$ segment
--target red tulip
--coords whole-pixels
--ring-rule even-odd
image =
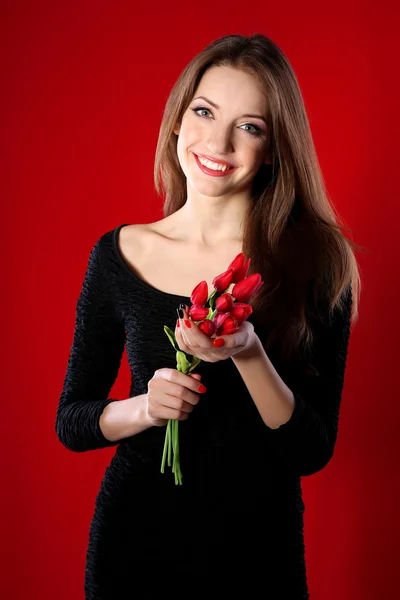
[[[246,320],[252,313],[253,312],[253,308],[249,304],[240,302],[235,302],[232,309],[230,310],[230,314],[235,317],[239,324]]]
[[[246,278],[249,268],[251,260],[251,258],[248,258],[242,268],[237,271],[236,276],[234,280],[235,283],[240,281]]]
[[[259,273],[255,273],[244,279],[236,283],[231,293],[235,300],[242,302],[247,302],[261,287],[265,283],[261,280],[261,276]]]
[[[226,271],[219,275],[214,278],[212,282],[214,287],[218,292],[222,292],[226,290],[231,283],[232,282],[233,270],[232,268],[228,268],[227,271]]]
[[[233,334],[238,330],[240,325],[254,311],[247,302],[260,288],[264,284],[259,273],[247,277],[250,260],[245,261],[244,253],[240,253],[233,260],[226,271],[215,277],[212,282],[214,289],[209,298],[207,281],[202,281],[193,289],[190,299],[189,317],[194,321],[202,332],[210,338],[216,333],[216,337]],[[165,465],[168,456],[168,466],[171,466],[171,458],[173,454],[172,472],[175,476],[175,484],[182,484],[182,477],[178,447],[178,421],[174,419],[168,420],[160,472],[164,473]],[[192,365],[189,361],[190,355],[182,352],[176,352],[177,358],[177,367],[181,370],[184,364],[184,372],[187,373],[202,361],[196,357],[191,357]],[[164,330],[176,351],[177,345],[174,333],[165,325]],[[233,282],[234,286],[231,293],[225,292]],[[210,320],[210,310],[215,316]],[[182,354],[186,357],[186,361],[182,361]]]
[[[220,324],[221,324],[225,317],[225,315],[228,313],[218,312],[214,315],[213,320],[217,328]]]
[[[225,293],[221,295],[221,296],[217,298],[215,304],[215,308],[220,312],[230,312],[233,306],[234,302],[232,297],[230,293]]]
[[[195,304],[189,307],[189,316],[195,321],[200,321],[204,319],[208,316],[210,310],[209,307],[204,307],[197,304]]]
[[[207,302],[208,296],[208,286],[206,281],[201,281],[193,290],[190,298],[192,305],[198,305],[203,306]]]
[[[238,323],[236,318],[227,313],[221,313],[222,315],[220,322],[215,332],[217,336],[228,335],[235,333],[238,329]]]
[[[245,263],[245,257],[243,253],[239,253],[233,260],[230,264],[228,268],[233,268],[234,271],[231,283],[235,283],[241,280],[246,277],[251,259],[248,259]]]
[[[215,332],[216,326],[214,321],[212,320],[207,319],[203,321],[202,321],[197,325],[206,336],[211,337]]]
[[[233,281],[237,282],[236,275],[237,271],[238,271],[242,268],[245,261],[245,258],[243,253],[239,253],[231,262],[228,267],[229,268],[227,269],[232,268],[234,272],[233,275]]]

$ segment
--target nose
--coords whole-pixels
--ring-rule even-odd
[[[211,133],[207,142],[207,146],[210,150],[210,153],[214,156],[221,156],[225,154],[230,154],[232,150],[231,132],[229,127],[214,127],[212,133]]]

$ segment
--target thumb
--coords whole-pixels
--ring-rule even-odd
[[[196,380],[200,380],[202,376],[200,373],[190,373],[189,375],[192,377],[198,379]]]

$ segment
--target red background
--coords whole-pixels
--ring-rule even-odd
[[[398,78],[397,26],[393,7],[387,2],[366,3],[342,1],[324,7],[320,2],[263,3],[243,11],[243,3],[162,3],[104,2],[21,2],[2,2],[0,35],[3,90],[1,95],[3,266],[3,340],[2,349],[3,391],[1,411],[2,468],[1,519],[1,597],[8,600],[33,599],[82,600],[86,542],[97,489],[114,448],[76,454],[61,446],[54,432],[55,414],[73,334],[76,302],[91,248],[100,235],[121,223],[148,222],[162,218],[162,202],[153,189],[153,159],[164,105],[175,80],[188,61],[213,39],[231,33],[265,33],[287,53],[300,81],[318,153],[330,195],[352,231],[353,238],[369,250],[359,257],[364,285],[359,318],[351,336],[336,452],[329,466],[304,480],[306,554],[311,600],[340,600],[394,598],[398,589],[397,573],[399,528],[396,477],[400,438],[397,370],[399,322],[395,288],[399,272],[398,118],[392,109],[399,106],[396,85]],[[126,355],[111,396],[123,399],[129,395],[129,374]],[[195,518],[188,506],[186,519]]]

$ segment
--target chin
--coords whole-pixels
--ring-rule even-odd
[[[233,193],[235,191],[229,186],[225,186],[219,185],[218,187],[212,182],[209,184],[204,184],[204,182],[194,182],[193,180],[188,184],[195,192],[203,196],[211,198],[218,198],[225,195]]]

